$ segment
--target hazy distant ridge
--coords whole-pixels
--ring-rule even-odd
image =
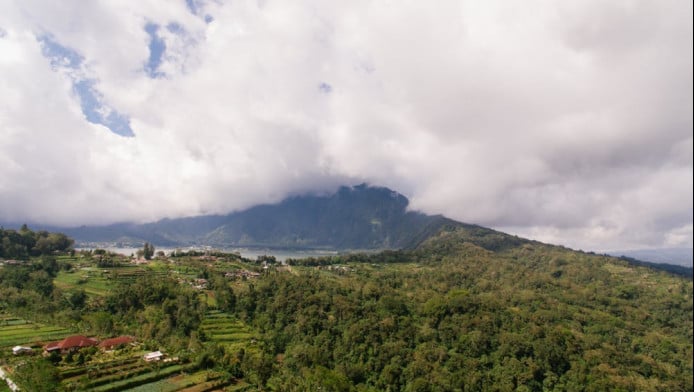
[[[256,206],[246,210],[225,215],[215,215],[163,220],[146,224],[121,223],[106,226],[59,229],[75,239],[78,244],[91,243],[106,243],[135,244],[147,241],[160,246],[183,246],[206,245],[224,247],[275,247],[298,248],[362,249],[412,248],[445,225],[458,223],[438,215],[434,216],[406,210],[409,202],[406,197],[387,188],[364,185],[340,188],[332,195],[307,195],[291,197],[277,204]]]

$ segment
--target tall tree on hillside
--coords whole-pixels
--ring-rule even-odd
[[[143,249],[143,255],[146,260],[150,260],[154,254],[155,250],[154,246],[151,244],[147,242],[145,242]]]

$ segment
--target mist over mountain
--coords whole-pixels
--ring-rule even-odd
[[[210,215],[161,220],[147,224],[119,223],[103,226],[85,226],[70,228],[39,225],[32,225],[35,229],[62,232],[74,239],[77,247],[139,247],[148,242],[159,247],[193,247],[287,249],[307,250],[318,249],[347,251],[356,250],[413,249],[444,229],[463,229],[468,236],[467,241],[490,251],[497,251],[527,243],[536,242],[483,227],[459,222],[440,215],[430,215],[408,210],[409,200],[401,194],[388,188],[362,184],[354,186],[342,186],[333,194],[309,194],[290,197],[277,204],[264,204],[223,215]],[[691,249],[664,249],[608,252],[614,256],[621,257],[633,264],[668,270],[686,276],[692,276]],[[21,224],[4,224],[5,227],[19,227]]]
[[[277,204],[256,206],[249,209],[224,215],[213,215],[163,220],[145,224],[123,223],[101,226],[85,226],[74,228],[57,228],[76,240],[78,246],[94,244],[137,245],[147,242],[160,246],[268,247],[275,248],[331,249],[381,249],[412,248],[445,225],[458,225],[459,223],[439,215],[429,215],[407,210],[409,202],[405,196],[387,188],[362,184],[353,187],[342,186],[332,195],[305,195],[290,197]]]

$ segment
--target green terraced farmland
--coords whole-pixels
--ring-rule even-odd
[[[71,271],[61,271],[54,281],[55,285],[64,290],[82,289],[88,294],[96,296],[105,296],[119,283],[129,283],[134,281],[139,277],[148,275],[157,276],[165,276],[169,273],[164,270],[153,270],[146,268],[131,266],[125,266],[125,267],[109,268],[85,267]]]
[[[54,281],[55,286],[64,290],[79,289],[83,289],[87,294],[97,296],[106,296],[115,283],[108,279],[108,275],[103,273],[102,269],[92,268],[83,268],[76,271],[61,271]]]
[[[209,370],[193,370],[192,365],[184,365],[174,362],[164,362],[148,363],[143,361],[140,354],[134,356],[126,357],[100,362],[94,362],[80,366],[72,366],[62,367],[60,371],[61,385],[66,390],[113,392],[125,391],[132,392],[146,392],[150,391],[165,392],[192,392],[225,391],[237,391],[246,390],[250,385],[243,381],[226,379],[222,373]]]
[[[71,331],[64,328],[44,325],[32,322],[19,318],[8,315],[0,315],[0,348],[4,350],[16,345],[38,345],[50,341],[59,340],[71,334]]]
[[[185,366],[171,363],[167,364],[163,364],[157,369],[152,369],[147,364],[147,368],[140,368],[132,372],[133,376],[129,376],[124,378],[120,378],[107,379],[107,383],[96,386],[95,384],[105,380],[98,380],[94,383],[89,384],[88,388],[96,392],[115,392],[122,391],[156,382],[179,373],[187,369]],[[142,371],[144,369],[147,371]]]
[[[189,374],[181,374],[162,380],[142,385],[128,390],[128,392],[147,392],[151,391],[170,392],[178,392],[209,391],[213,388],[220,388],[232,382],[230,381],[224,381],[221,374],[206,370],[202,370]]]
[[[254,336],[253,331],[241,321],[232,315],[218,311],[209,311],[206,315],[201,326],[205,334],[210,341],[221,343],[231,347],[246,347],[253,344]]]
[[[65,385],[86,383],[86,380],[95,379],[111,376],[115,374],[120,374],[124,375],[133,370],[142,367],[142,362],[140,356],[131,357],[86,365],[73,367],[65,367],[60,372],[61,383]]]
[[[161,390],[174,391],[206,381],[204,379],[194,380],[184,384],[171,383],[177,387],[167,387],[162,389],[153,387],[159,385],[164,386],[167,379],[172,377],[179,378],[179,373],[188,370],[190,365],[181,365],[177,361],[145,362],[142,358],[141,353],[104,361],[94,361],[84,365],[61,367],[60,372],[61,385],[67,390],[104,391],[112,392],[130,390],[152,390],[157,391]]]

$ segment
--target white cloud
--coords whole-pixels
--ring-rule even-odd
[[[25,0],[0,4],[0,179],[0,219],[66,224],[94,223],[225,212],[283,198],[286,194],[332,189],[339,184],[364,181],[389,186],[409,195],[415,208],[575,247],[597,249],[692,244],[692,3],[675,2],[505,2],[441,1],[434,5],[420,1],[357,1],[336,5],[319,1],[205,2],[192,14],[184,1],[64,1],[59,3]],[[36,37],[47,33],[85,58],[84,68],[103,96],[104,105],[129,116],[135,138],[122,138],[86,121],[67,75],[51,68]],[[144,70],[149,57],[147,23],[156,24],[167,47],[158,70],[166,76],[152,80]]]

